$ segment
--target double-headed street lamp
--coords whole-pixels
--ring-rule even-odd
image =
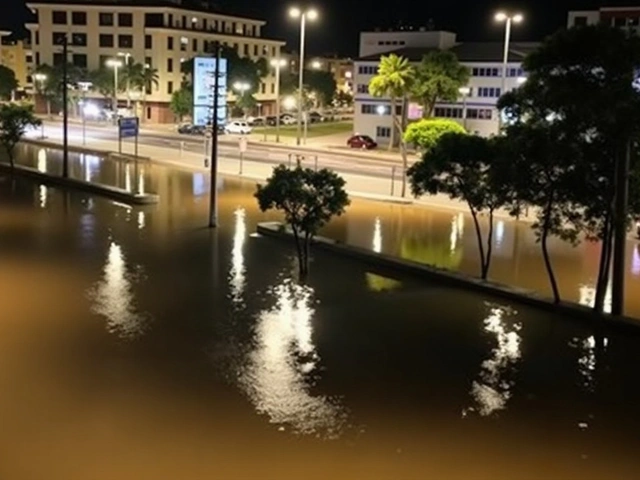
[[[507,70],[509,48],[512,22],[513,23],[517,24],[522,22],[524,18],[522,14],[519,13],[513,14],[502,12],[497,12],[494,19],[499,22],[505,22],[505,30],[502,73],[501,88],[501,95],[505,94]]]
[[[296,7],[294,7],[289,10],[289,15],[293,18],[300,19],[300,46],[299,67],[298,98],[297,135],[296,144],[300,145],[301,141],[302,129],[303,89],[304,84],[303,80],[304,64],[305,34],[306,24],[307,20],[314,21],[318,16],[317,10],[312,9],[302,10]]]
[[[275,70],[275,83],[276,105],[276,142],[279,143],[280,117],[280,72],[283,67],[287,65],[287,61],[279,57],[271,60],[270,64]]]
[[[129,62],[129,58],[133,55],[130,53],[119,52],[117,55],[120,57],[124,57],[125,59],[124,65],[127,69],[126,74],[126,88],[127,104],[127,108],[130,109],[131,105],[130,86],[131,88],[130,81],[130,73],[128,70],[130,65]]]
[[[117,98],[119,82],[118,81],[118,69],[123,65],[121,61],[116,59],[111,59],[106,62],[107,67],[113,68],[114,72],[114,93],[112,101],[112,107],[114,118],[114,123],[117,122],[117,106],[118,100]]]

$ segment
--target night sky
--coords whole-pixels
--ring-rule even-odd
[[[317,8],[321,14],[319,21],[309,26],[307,47],[311,54],[327,54],[334,53],[353,56],[357,55],[359,32],[377,27],[387,28],[399,23],[421,25],[432,19],[437,29],[457,32],[459,40],[468,41],[501,40],[504,30],[492,20],[493,13],[502,7],[517,10],[525,15],[525,22],[513,29],[513,40],[537,40],[565,25],[568,10],[594,9],[600,6],[623,6],[634,1],[561,0],[538,0],[520,1],[470,0],[463,1],[443,0],[431,2],[418,2],[414,0],[377,0],[370,2],[350,0],[315,0],[311,5]],[[223,13],[234,13],[267,20],[266,36],[287,40],[287,49],[298,49],[298,25],[287,17],[288,6],[296,5],[295,0],[216,0]],[[0,0],[0,27],[14,29],[18,28],[27,15],[23,0]]]

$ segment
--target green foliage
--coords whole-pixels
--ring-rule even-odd
[[[191,115],[193,106],[193,94],[191,89],[186,88],[182,88],[174,92],[173,92],[170,104],[170,108],[173,113],[182,121],[183,117],[187,115]]]
[[[345,108],[353,106],[354,98],[353,94],[341,90],[337,91],[332,102],[334,107],[341,108]]]
[[[326,105],[330,104],[336,92],[337,86],[334,75],[326,71],[312,70],[304,71],[304,81],[305,85],[310,91],[315,93],[322,105]]]
[[[243,93],[237,97],[236,105],[242,112],[244,116],[247,116],[251,110],[252,110],[256,107],[257,103],[255,96],[247,91]]]
[[[422,159],[409,169],[408,174],[413,194],[419,196],[428,193],[433,195],[444,194],[451,198],[466,202],[474,221],[481,262],[481,278],[487,279],[491,259],[494,211],[501,208],[507,208],[515,212],[517,208],[509,180],[511,171],[510,162],[502,139],[496,138],[491,139],[459,133],[445,133],[439,140],[436,145],[425,153]],[[482,213],[487,213],[489,224],[486,242],[486,253],[478,216]]]
[[[11,98],[12,93],[18,86],[18,82],[15,75],[14,71],[4,65],[0,65],[0,99],[7,100]]]
[[[424,117],[430,117],[433,113],[436,101],[452,102],[456,101],[459,95],[459,88],[465,86],[468,82],[470,74],[468,67],[461,65],[453,52],[445,50],[434,50],[424,56],[421,63],[415,70],[415,77],[412,90],[413,96],[420,102],[424,109]]]
[[[423,119],[409,124],[404,134],[404,138],[405,142],[412,144],[423,151],[428,151],[432,149],[443,135],[447,133],[458,133],[462,134],[466,133],[465,129],[456,121],[448,119]]]
[[[259,89],[262,78],[268,74],[268,67],[265,59],[261,58],[255,61],[248,57],[240,57],[235,49],[230,47],[223,47],[221,54],[222,58],[226,58],[228,63],[227,65],[228,71],[228,84],[231,85],[236,82],[247,82],[250,86],[249,93],[255,94]]]
[[[114,75],[113,71],[102,66],[100,69],[90,72],[89,76],[93,85],[93,89],[98,92],[106,98],[112,98],[115,94],[115,88]],[[119,92],[122,89],[118,88]]]
[[[41,121],[35,117],[31,106],[25,106],[14,104],[0,105],[0,143],[6,151],[12,168],[14,167],[14,150],[16,145],[22,138],[29,127],[36,127],[40,125]]]
[[[341,215],[350,202],[345,189],[345,180],[329,169],[323,169],[316,171],[299,167],[292,170],[281,164],[273,169],[272,176],[268,178],[264,186],[258,185],[255,195],[261,210],[265,211],[274,209],[283,212],[286,224],[292,229],[295,239],[299,262],[300,273],[303,277],[308,272],[309,252],[310,241],[324,225],[328,223],[332,217]]]

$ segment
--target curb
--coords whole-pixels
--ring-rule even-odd
[[[318,248],[360,261],[370,265],[423,279],[437,280],[438,284],[485,294],[502,299],[512,301],[547,312],[568,316],[581,321],[589,322],[595,325],[616,327],[632,329],[634,333],[640,334],[640,320],[630,317],[595,314],[591,308],[569,302],[563,302],[557,304],[533,291],[489,281],[484,281],[480,279],[459,273],[384,254],[379,254],[363,248],[345,244],[325,237],[315,237],[311,243]],[[266,222],[257,224],[257,233],[269,237],[281,239],[287,239],[292,238],[292,233],[279,222]]]

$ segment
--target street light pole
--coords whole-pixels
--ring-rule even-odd
[[[291,8],[289,14],[294,18],[300,18],[300,44],[299,67],[298,92],[297,132],[296,144],[301,145],[302,128],[303,96],[303,91],[304,81],[303,77],[304,71],[304,63],[305,45],[306,25],[307,19],[314,20],[317,16],[317,12],[313,9],[305,11],[302,11],[298,8]]]
[[[272,60],[271,64],[275,67],[275,83],[276,105],[276,143],[279,143],[280,139],[280,113],[281,109],[280,88],[280,81],[281,69],[287,61],[281,59],[279,52],[276,59]]]
[[[468,87],[461,87],[459,88],[459,92],[463,97],[463,113],[462,111],[463,119],[463,125],[466,131],[467,129],[468,131],[467,124],[467,98],[470,93],[470,88]]]
[[[130,84],[130,73],[128,70],[126,73],[126,85],[127,105],[127,109],[130,109],[131,105]],[[124,66],[128,69],[129,69],[129,58],[131,57],[131,53],[124,53],[120,52],[117,56],[122,56],[126,59],[125,60]]]
[[[219,42],[216,40],[214,44],[216,61],[214,70],[213,101],[212,133],[211,138],[211,161],[210,184],[210,200],[209,223],[209,228],[216,228],[218,224],[217,214],[218,210],[217,199],[218,140],[218,129],[220,70],[220,55],[221,51]]]
[[[513,14],[513,15],[502,12],[498,12],[495,16],[495,20],[501,22],[505,22],[505,32],[501,81],[501,88],[500,95],[504,95],[506,92],[506,83],[508,59],[512,22],[517,24],[523,21],[523,14]],[[502,116],[501,112],[498,112],[499,125],[502,126]]]
[[[114,92],[112,100],[112,104],[113,116],[114,124],[117,124],[117,114],[118,100],[117,98],[119,81],[118,83],[118,68],[122,66],[122,62],[116,59],[112,59],[107,61],[107,66],[114,69]]]
[[[63,113],[63,177],[68,179],[69,173],[68,142],[68,64],[67,66],[68,58],[68,39],[65,33],[62,41],[63,51],[63,63],[62,67],[63,79],[62,91]]]
[[[86,107],[86,93],[88,89],[92,86],[92,82],[78,82],[78,84],[82,90],[83,94],[82,97],[82,133],[83,145],[86,145],[86,115],[85,111]]]
[[[36,73],[33,77],[36,82],[37,85],[39,85],[39,92],[38,92],[43,98],[44,100],[44,83],[47,78],[47,75],[42,73]],[[45,137],[44,122],[42,122],[41,125],[41,139],[44,139]]]

